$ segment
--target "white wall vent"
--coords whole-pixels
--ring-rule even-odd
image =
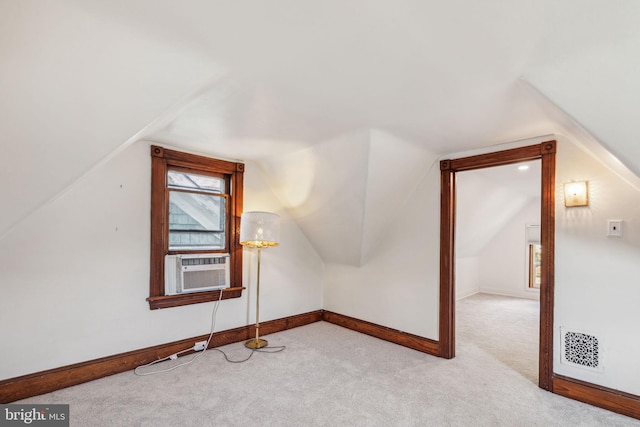
[[[570,330],[566,328],[560,327],[561,337],[561,363],[590,370],[599,372],[603,371],[601,342],[597,336],[588,333]]]

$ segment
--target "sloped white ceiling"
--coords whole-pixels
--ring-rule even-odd
[[[462,172],[456,174],[457,201],[456,234],[456,257],[468,257],[477,255],[524,207],[541,198],[541,161],[534,161]],[[527,170],[519,170],[519,166],[528,166]]]
[[[599,45],[590,50],[564,58],[551,66],[538,68],[527,77],[530,83],[543,93],[576,121],[583,124],[594,137],[637,175],[640,175],[640,144],[638,138],[638,123],[640,114],[640,39],[630,39],[611,44]],[[636,25],[640,25],[639,18]]]
[[[415,173],[400,178],[379,161],[381,152],[394,161],[462,151],[562,131],[562,122],[577,122],[637,173],[640,162],[632,121],[640,107],[637,51],[640,43],[640,2],[626,0],[551,1],[456,0],[446,2],[405,0],[293,1],[130,0],[126,2],[95,0],[24,1],[0,3],[0,151],[0,179],[17,184],[0,186],[0,200],[11,209],[0,209],[0,236],[28,214],[64,190],[76,178],[126,144],[142,139],[231,159],[254,160],[269,170],[303,170],[285,161],[321,165],[322,173],[305,180],[284,183],[277,173],[270,177],[280,195],[298,194],[304,185],[317,200],[290,208],[316,248],[327,258],[361,263],[393,214],[382,201],[399,202]],[[347,179],[340,210],[320,196]],[[389,188],[396,178],[402,190],[390,195]],[[334,175],[325,174],[329,152]],[[338,232],[348,224],[352,234]],[[385,144],[378,143],[377,132],[384,136]]]
[[[398,213],[421,178],[437,158],[427,151],[382,131],[364,129],[292,153],[264,158],[260,162],[273,190],[325,261],[359,266],[366,262],[368,256],[376,244],[381,244],[388,226],[398,217]]]
[[[99,161],[112,153],[187,96],[199,91],[205,84],[221,75],[224,69],[211,58],[194,54],[193,47],[169,40],[151,38],[137,28],[108,21],[64,2],[27,0],[18,2],[4,1],[0,3],[0,180],[0,199],[3,207],[0,211],[0,236],[11,226],[60,192]]]

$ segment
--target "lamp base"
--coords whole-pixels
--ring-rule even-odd
[[[265,347],[269,344],[266,340],[252,338],[254,339],[247,340],[244,345],[248,348],[253,349],[257,349]]]

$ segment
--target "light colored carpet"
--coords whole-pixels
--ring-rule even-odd
[[[508,360],[502,360],[499,347],[474,344],[469,324],[479,324],[479,320],[469,319],[460,311],[458,317],[460,335],[456,359],[450,360],[440,359],[323,322],[317,323],[267,336],[271,345],[286,345],[286,351],[273,354],[256,353],[246,364],[228,364],[219,352],[209,351],[192,364],[164,374],[140,377],[128,372],[25,400],[32,403],[70,403],[71,426],[248,426],[252,425],[273,426],[639,426],[639,421],[542,391],[532,381],[530,374],[518,372]],[[244,358],[249,351],[240,343],[223,347],[232,359]]]
[[[466,344],[478,347],[534,383],[538,384],[539,334],[539,301],[486,294],[477,294],[470,297],[457,301],[456,314],[456,341],[459,347],[457,354],[466,349]]]

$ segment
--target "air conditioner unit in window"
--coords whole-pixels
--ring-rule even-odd
[[[165,295],[171,295],[187,293],[208,291],[226,288],[230,287],[230,258],[229,254],[209,253],[211,254],[192,254],[166,255],[165,260]]]

